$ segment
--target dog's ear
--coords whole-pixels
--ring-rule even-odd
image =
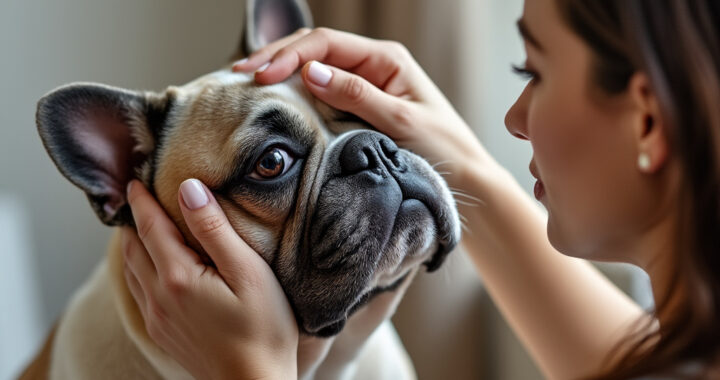
[[[53,90],[39,101],[36,116],[37,127],[45,148],[62,174],[85,192],[94,210],[103,223],[110,225],[133,225],[132,218],[126,198],[126,186],[130,180],[138,177],[142,164],[148,165],[148,159],[155,148],[157,140],[171,104],[169,92],[165,94],[141,93],[95,84],[73,84]]]
[[[298,29],[305,27],[312,28],[313,23],[309,7],[305,0],[246,0],[245,26],[236,58],[246,57],[269,43],[292,33]]]

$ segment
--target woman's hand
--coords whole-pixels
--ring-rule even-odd
[[[188,227],[215,263],[218,269],[204,265],[194,251],[185,245],[183,237],[163,210],[140,182],[133,181],[128,189],[128,198],[135,220],[138,233],[127,227],[123,232],[123,249],[126,264],[125,271],[127,283],[143,315],[149,335],[160,346],[197,378],[207,379],[230,378],[274,379],[278,378],[289,379],[296,377],[298,332],[294,316],[280,284],[264,260],[237,235],[207,188],[197,180],[187,180],[180,186],[179,203]]]
[[[450,173],[446,178],[452,187],[462,183],[463,175],[468,167],[481,167],[494,162],[466,124],[404,46],[396,42],[374,40],[348,33],[322,28],[313,30],[302,29],[257,51],[246,60],[240,61],[233,66],[233,70],[249,72],[260,69],[255,74],[256,82],[263,84],[271,84],[285,79],[303,65],[302,77],[306,86],[316,97],[334,107],[357,115],[393,139],[400,145],[421,155],[433,163],[443,162],[441,170]]]

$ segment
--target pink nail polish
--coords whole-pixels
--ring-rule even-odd
[[[187,208],[191,210],[195,210],[207,205],[209,200],[201,182],[196,179],[187,179],[180,185],[180,189],[183,200]]]
[[[264,64],[256,70],[256,73],[261,73],[263,72],[270,66],[271,62],[268,62]]]
[[[310,65],[308,72],[308,77],[310,81],[317,85],[322,87],[326,87],[329,83],[332,78],[333,74],[331,70],[325,65],[317,61],[313,61]]]
[[[248,62],[248,58],[244,58],[238,61],[233,64],[232,69],[234,71],[242,71],[242,66]]]

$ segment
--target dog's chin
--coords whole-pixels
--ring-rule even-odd
[[[410,276],[411,270],[409,270],[404,273],[396,280],[389,285],[385,286],[379,286],[372,289],[363,294],[356,303],[348,307],[345,317],[316,326],[308,326],[302,322],[300,325],[300,332],[305,334],[322,338],[328,338],[339,334],[345,326],[347,319],[362,307],[371,301],[377,296],[384,293],[396,291]]]
[[[317,323],[318,322],[312,323],[305,321],[298,315],[298,326],[301,334],[323,338],[328,338],[336,335],[340,333],[344,327],[347,321],[347,317],[343,317],[339,319],[335,320]]]
[[[323,338],[328,338],[336,335],[340,333],[344,327],[346,323],[347,319],[343,318],[344,319],[331,323],[331,324],[320,329],[313,333],[308,334]]]

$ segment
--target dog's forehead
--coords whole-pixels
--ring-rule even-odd
[[[316,101],[309,92],[305,89],[299,76],[295,75],[283,82],[264,86],[255,84],[253,74],[234,72],[224,69],[203,76],[187,84],[181,88],[190,98],[200,99],[207,98],[203,96],[219,91],[228,96],[227,100],[217,96],[217,101],[226,101],[231,102],[240,99],[252,102],[254,106],[262,105],[262,103],[272,100],[291,103],[293,107],[303,112],[317,113],[320,118],[332,117],[335,113],[328,107],[317,107]]]
[[[203,76],[178,88],[178,102],[188,106],[186,117],[191,113],[203,113],[201,109],[205,108],[206,113],[223,114],[234,112],[244,118],[251,118],[269,110],[274,109],[300,116],[305,122],[299,125],[321,132],[320,134],[329,140],[348,129],[347,121],[347,114],[331,107],[315,98],[305,87],[298,73],[283,82],[271,85],[259,85],[254,82],[254,74],[234,72],[228,69],[222,69]]]
[[[238,88],[259,95],[282,97],[290,101],[301,103],[303,106],[310,107],[310,97],[308,92],[304,90],[302,84],[297,76],[293,76],[284,82],[266,86],[256,85],[253,79],[253,75],[246,73],[234,72],[225,69],[214,72],[204,76],[188,84],[191,86],[199,85],[204,87],[211,86],[230,88]]]

